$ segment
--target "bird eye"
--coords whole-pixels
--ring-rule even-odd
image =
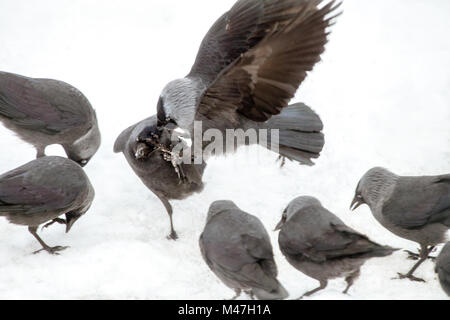
[[[84,159],[85,160],[81,160],[81,164],[87,164],[88,161]]]

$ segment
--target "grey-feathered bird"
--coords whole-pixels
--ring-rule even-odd
[[[445,245],[437,259],[436,263],[435,270],[438,275],[440,282],[441,286],[448,296],[450,296],[450,242]]]
[[[388,246],[382,246],[372,241],[366,236],[348,227],[335,215],[323,207],[318,199],[311,197],[300,197],[293,200],[284,211],[281,220],[275,230],[281,230],[279,236],[279,246],[289,263],[297,269],[320,282],[319,287],[304,294],[300,299],[313,294],[325,288],[329,279],[344,277],[348,285],[343,293],[347,293],[360,273],[360,268],[369,258],[388,256],[396,250]]]
[[[302,105],[294,106],[282,113],[294,96],[299,86],[320,59],[327,41],[328,28],[332,23],[334,16],[330,16],[338,6],[332,1],[322,6],[323,0],[240,0],[213,25],[202,42],[195,62],[189,74],[184,78],[172,81],[163,89],[157,106],[158,126],[162,127],[172,123],[188,132],[192,140],[201,140],[204,132],[209,129],[218,129],[225,137],[227,129],[280,129],[279,145],[273,140],[268,147],[279,146],[279,155],[304,164],[313,165],[311,159],[319,157],[324,141],[320,119],[312,110]],[[194,121],[202,122],[202,130],[196,133],[194,129]],[[205,141],[202,145],[206,156],[210,155],[205,149],[210,143]]]
[[[170,239],[177,239],[177,235],[173,226],[172,215],[173,211],[169,199],[182,200],[196,192],[202,191],[204,186],[202,180],[203,173],[206,166],[205,161],[201,165],[180,163],[177,167],[178,172],[174,171],[174,168],[171,163],[165,160],[166,153],[161,147],[166,150],[170,149],[171,139],[173,132],[165,131],[160,140],[162,146],[156,146],[152,147],[140,141],[143,136],[148,136],[157,131],[157,124],[156,115],[138,123],[130,127],[122,132],[117,139],[114,146],[114,152],[118,153],[122,152],[133,170],[146,186],[161,200],[169,215],[171,232],[169,236]]]
[[[284,299],[289,295],[277,279],[277,268],[274,258],[269,236],[263,225],[258,218],[241,210],[231,201],[217,201],[210,205],[205,229],[198,240],[203,258],[210,268],[224,284],[236,292],[235,300],[241,294],[242,290],[247,292],[252,298],[254,294],[259,299],[267,300],[272,299]]]
[[[400,237],[419,243],[421,248],[418,263],[405,275],[399,274],[401,278],[408,278],[415,281],[425,281],[412,275],[415,271],[428,257],[436,245],[446,241],[445,235],[450,226],[450,175],[414,177],[399,176],[383,168],[376,167],[368,171],[360,181],[356,189],[356,194],[351,206],[354,210],[363,204],[368,204],[375,218],[388,230]]]
[[[61,81],[46,79],[35,79],[0,71],[0,121],[8,128],[13,131],[23,140],[33,145],[37,149],[37,158],[45,156],[45,149],[48,145],[59,144],[63,146],[68,157],[82,166],[86,165],[100,147],[101,139],[96,114],[90,103],[82,93],[72,86]]]
[[[47,227],[54,223],[66,224],[66,232],[70,231],[75,222],[89,209],[94,198],[95,192],[87,176],[79,165],[69,159],[51,156],[39,158],[0,176],[0,216],[4,216],[13,224],[28,226],[28,230],[39,242],[44,248],[34,253],[44,250],[52,254],[57,254],[68,247],[50,247],[38,236],[37,231],[40,224],[48,223],[43,227]],[[60,215],[65,215],[66,219],[59,219]]]

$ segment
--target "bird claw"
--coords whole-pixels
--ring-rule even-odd
[[[399,280],[408,279],[412,281],[418,282],[422,282],[425,283],[426,281],[424,279],[418,278],[412,275],[406,275],[399,273],[398,274],[399,278],[393,278]]]
[[[43,251],[47,251],[49,254],[53,255],[57,255],[61,254],[59,252],[64,250],[70,247],[68,246],[54,246],[56,247],[51,247],[43,248],[32,253],[35,254],[36,254]]]
[[[167,237],[168,240],[172,240],[174,241],[178,240],[179,237],[178,236],[176,232],[174,231],[172,231]]]

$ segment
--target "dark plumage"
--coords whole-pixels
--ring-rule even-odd
[[[164,160],[164,152],[150,147],[140,140],[142,136],[147,136],[160,131],[156,126],[157,120],[155,115],[138,123],[130,127],[122,132],[117,139],[114,146],[114,152],[118,153],[122,152],[133,170],[147,187],[162,201],[169,215],[171,231],[169,238],[176,239],[177,235],[173,226],[172,217],[173,210],[168,200],[182,200],[196,192],[202,191],[204,186],[202,180],[203,173],[206,166],[205,161],[201,165],[187,164],[180,164],[178,167],[183,177],[180,179],[171,162]],[[169,149],[171,144],[169,131],[165,131],[160,140]]]
[[[48,247],[36,233],[39,225],[49,222],[45,227],[55,223],[66,224],[66,232],[69,232],[75,222],[88,211],[94,198],[95,192],[88,178],[81,167],[73,161],[59,157],[41,157],[5,174],[0,176],[0,215],[5,217],[12,223],[27,226],[31,234],[39,241],[44,248],[36,252],[44,250],[52,254],[56,254],[67,247]],[[60,215],[65,215],[66,219],[59,219]]]
[[[240,0],[212,26],[202,42],[195,62],[189,74],[184,78],[170,82],[162,91],[158,104],[158,119],[160,128],[172,122],[188,132],[194,141],[202,138],[194,135],[194,121],[202,121],[203,131],[210,129],[218,129],[224,134],[227,129],[279,129],[286,133],[279,138],[279,155],[310,165],[314,164],[310,160],[318,157],[323,147],[322,123],[311,109],[301,117],[298,113],[281,112],[289,105],[299,86],[320,59],[327,42],[328,27],[333,23],[333,14],[339,6],[332,1],[323,5],[323,0]],[[286,121],[274,122],[267,121],[275,115]],[[203,151],[207,151],[208,144],[203,143]],[[313,126],[307,125],[308,119],[312,119]],[[303,141],[299,145],[292,141]],[[206,152],[205,156],[212,155]]]
[[[82,93],[70,85],[61,81],[46,79],[35,79],[0,71],[0,121],[8,128],[16,133],[20,138],[34,146],[37,151],[37,157],[45,156],[45,149],[48,145],[59,144],[63,146],[69,158],[83,166],[87,164],[100,147],[101,139],[96,114],[90,103]]]
[[[236,291],[236,295],[233,299],[237,298],[242,290],[247,291],[251,296],[255,295],[260,299],[284,299],[289,295],[277,279],[277,267],[274,260],[269,235],[258,218],[241,210],[232,201],[216,201],[210,206],[205,228],[199,239],[199,244],[203,258],[210,268],[226,286]]]
[[[304,294],[300,299],[305,296],[309,296],[325,288],[329,279],[344,277],[348,285],[344,291],[346,294],[360,273],[360,268],[369,258],[388,256],[397,249],[386,246],[382,246],[372,241],[366,236],[348,227],[335,215],[323,207],[317,199],[310,197],[300,197],[293,200],[284,211],[282,218],[275,230],[281,230],[279,236],[279,246],[289,263],[297,269],[320,282],[320,287]]]
[[[440,283],[443,289],[450,298],[450,242],[444,246],[444,247],[441,252],[436,261],[436,265],[435,270],[438,275]]]
[[[408,278],[415,281],[424,281],[412,275],[415,271],[427,258],[437,244],[446,242],[446,233],[450,227],[450,175],[413,177],[399,176],[383,168],[373,168],[366,173],[360,181],[357,187],[355,197],[352,203],[353,210],[366,203],[370,208],[375,218],[387,229],[398,236],[418,243],[421,247],[419,256],[411,253],[411,257],[420,259],[406,275],[400,274],[400,278]]]

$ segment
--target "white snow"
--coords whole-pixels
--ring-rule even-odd
[[[290,163],[280,171],[275,155],[254,146],[235,155],[210,161],[204,178],[207,184],[203,193],[182,201],[174,201],[175,223],[181,239],[175,243],[164,239],[168,232],[168,217],[158,199],[145,188],[128,166],[123,156],[112,153],[112,146],[118,134],[128,126],[155,113],[160,91],[168,81],[187,74],[194,60],[201,39],[213,22],[232,5],[235,1],[131,0],[42,0],[36,3],[24,0],[1,0],[0,5],[0,69],[30,76],[61,79],[79,88],[89,99],[98,112],[103,140],[102,148],[86,168],[98,195],[91,209],[66,236],[63,226],[54,226],[40,234],[50,245],[71,245],[61,256],[51,256],[45,253],[30,254],[40,246],[26,229],[0,220],[0,299],[224,299],[234,295],[209,270],[199,254],[198,239],[204,225],[208,206],[213,200],[232,199],[243,209],[259,217],[270,232],[279,269],[279,278],[295,299],[318,283],[292,268],[280,253],[273,229],[288,201],[299,195],[313,195],[350,225],[380,243],[411,250],[417,250],[416,244],[394,236],[377,223],[366,206],[351,214],[348,209],[357,183],[364,172],[374,166],[384,166],[399,174],[408,175],[442,174],[450,172],[450,19],[450,3],[446,0],[345,0],[344,12],[333,29],[323,62],[318,65],[301,87],[295,100],[307,103],[320,114],[325,124],[326,146],[315,167],[309,168]],[[332,281],[327,289],[311,298],[316,299],[445,299],[429,261],[416,273],[427,280],[426,284],[391,279],[399,272],[406,272],[414,262],[406,259],[406,253],[399,251],[390,257],[372,260],[363,267],[361,276],[348,295],[340,294],[345,286],[343,279]],[[0,172],[5,172],[33,159],[36,151],[0,125]],[[50,147],[47,153],[63,155],[61,147]]]

